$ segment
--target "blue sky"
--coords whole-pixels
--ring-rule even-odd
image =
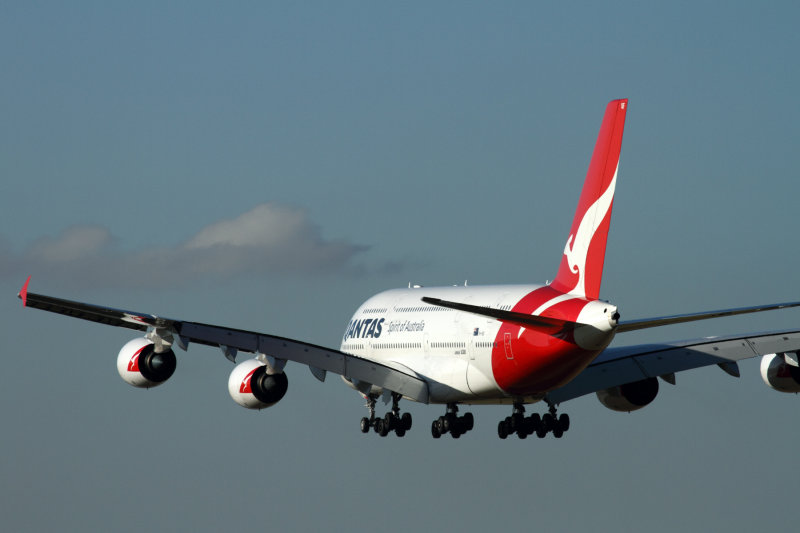
[[[302,367],[289,365],[290,392],[278,406],[260,413],[245,412],[228,398],[225,386],[231,365],[215,350],[197,346],[179,357],[177,374],[165,386],[145,392],[130,388],[115,375],[115,355],[132,333],[22,309],[14,296],[29,273],[34,291],[180,318],[275,333],[335,347],[351,314],[364,299],[384,288],[421,284],[542,282],[554,276],[606,102],[618,97],[631,99],[601,294],[632,318],[798,299],[797,194],[797,8],[793,3],[675,2],[654,7],[632,2],[554,4],[451,2],[421,3],[209,3],[26,2],[0,7],[1,116],[0,129],[0,281],[6,353],[0,412],[5,422],[0,477],[0,511],[9,530],[113,528],[124,532],[149,527],[203,532],[248,527],[430,529],[526,528],[672,531],[676,528],[750,531],[767,521],[778,530],[793,527],[798,399],[765,388],[755,360],[744,363],[739,381],[713,367],[683,374],[646,409],[626,416],[606,410],[591,396],[564,404],[574,426],[563,439],[498,441],[495,428],[506,407],[475,407],[476,430],[458,441],[430,439],[428,426],[444,409],[406,403],[416,425],[403,440],[358,433],[363,401],[334,378],[321,385]],[[619,344],[797,327],[800,312],[788,311],[631,333]]]

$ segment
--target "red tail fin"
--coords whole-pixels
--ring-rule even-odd
[[[592,299],[599,297],[607,238],[609,228],[628,99],[613,100],[607,106],[573,222],[556,278],[551,284],[553,289]]]

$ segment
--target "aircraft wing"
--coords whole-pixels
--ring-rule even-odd
[[[779,331],[754,334],[705,338],[697,340],[657,344],[647,344],[607,348],[586,369],[567,385],[548,393],[547,399],[556,404],[601,390],[654,377],[667,376],[682,371],[717,364],[726,372],[737,377],[739,373],[736,361],[763,355],[800,350],[800,331]]]
[[[369,383],[419,402],[428,403],[428,387],[426,382],[416,375],[369,360],[336,350],[300,341],[273,335],[193,322],[172,319],[146,314],[67,300],[27,292],[27,281],[19,295],[25,306],[109,325],[144,331],[153,328],[173,335],[176,344],[185,350],[191,342],[220,348],[225,356],[234,361],[237,352],[258,353],[271,357],[307,365],[317,379],[324,380],[325,372],[332,372],[348,379],[361,391],[360,384],[368,388]]]

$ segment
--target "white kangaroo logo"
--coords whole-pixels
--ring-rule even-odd
[[[564,251],[571,272],[579,275],[579,280],[575,287],[569,292],[574,295],[585,298],[585,266],[589,247],[598,225],[606,216],[610,208],[614,195],[618,166],[606,191],[591,205],[582,218],[576,233],[569,236]]]

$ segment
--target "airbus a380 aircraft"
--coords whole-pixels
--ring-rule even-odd
[[[145,335],[123,345],[116,363],[122,379],[136,387],[149,388],[165,382],[177,368],[173,345],[186,350],[190,343],[217,346],[234,364],[239,351],[255,355],[235,366],[228,380],[229,393],[238,404],[251,409],[270,407],[282,399],[289,385],[284,370],[287,360],[306,365],[321,382],[331,371],[366,398],[370,416],[361,419],[361,431],[402,436],[411,428],[411,414],[399,412],[400,399],[446,405],[446,414],[433,421],[430,432],[435,439],[447,433],[456,439],[473,428],[473,414],[457,415],[459,404],[508,404],[513,412],[498,423],[498,437],[554,434],[558,439],[569,427],[569,416],[555,413],[559,403],[594,392],[604,406],[617,411],[632,411],[650,404],[658,392],[658,377],[674,385],[676,372],[716,364],[727,373],[739,377],[738,360],[762,355],[761,374],[767,385],[782,392],[800,392],[800,331],[783,331],[681,342],[607,348],[616,334],[670,324],[799,306],[794,302],[628,321],[622,321],[616,306],[598,299],[628,100],[624,99],[608,103],[556,278],[548,285],[508,285],[394,289],[375,295],[361,305],[348,323],[339,351],[273,335],[173,319],[66,300],[28,292],[29,277],[19,294],[23,305],[105,324],[146,331]],[[550,409],[543,415],[524,416],[524,405],[544,400]],[[383,418],[375,416],[376,399],[393,405]]]

